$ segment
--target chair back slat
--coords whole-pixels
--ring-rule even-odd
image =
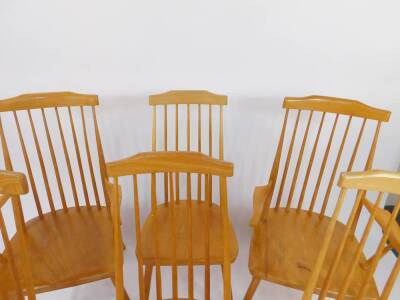
[[[388,299],[400,270],[398,257],[394,259],[392,266],[385,261],[385,270],[388,274],[381,293],[375,288],[374,275],[383,256],[388,255],[390,249],[400,250],[400,225],[395,221],[400,211],[400,201],[397,202],[392,212],[390,213],[381,208],[386,193],[400,194],[400,173],[371,170],[373,171],[343,173],[338,183],[341,190],[341,195],[335,207],[336,214],[330,219],[329,227],[342,226],[342,221],[345,225],[343,233],[338,240],[332,239],[332,234],[326,233],[324,240],[325,248],[321,247],[317,261],[322,263],[315,266],[302,299],[310,299],[319,277],[322,283],[318,299],[323,299],[334,294],[339,299],[351,298],[364,299],[369,298]],[[372,239],[378,244],[373,247],[372,255],[366,258],[367,246],[373,235],[375,225],[381,229],[381,237]],[[349,190],[357,190],[351,211],[349,217],[342,207],[344,201],[351,201],[347,195],[354,195]],[[360,207],[366,209],[368,216],[365,226],[360,224],[357,214]],[[353,226],[363,226],[358,237],[353,233]],[[366,197],[367,193],[377,194],[374,201],[369,201]],[[327,272],[320,272],[325,259]],[[334,249],[334,255],[328,253],[328,246]],[[374,289],[377,296],[370,294]],[[333,287],[334,282],[333,277],[337,278]]]
[[[16,299],[23,300],[26,293],[29,300],[36,300],[33,286],[32,275],[30,263],[26,246],[26,242],[25,231],[23,227],[23,219],[20,208],[20,195],[28,193],[28,185],[25,177],[22,173],[18,173],[7,171],[0,171],[0,232],[3,242],[4,248],[4,252],[0,254],[0,268],[7,268],[10,275],[9,280],[0,284],[0,296],[5,299]],[[14,222],[16,226],[17,236],[19,249],[14,249],[12,247],[2,211],[3,206],[11,199],[14,216]],[[19,250],[21,255],[16,256],[15,252]],[[3,275],[5,270],[1,270]]]
[[[289,193],[287,207],[291,207],[292,200],[293,198],[294,190],[296,186],[299,172],[303,157],[305,147],[307,140],[310,127],[313,114],[313,111],[310,111],[306,129],[304,133],[303,139],[302,142],[301,147],[297,161],[296,166]]]
[[[55,109],[57,120],[58,129],[62,144],[65,159],[68,171],[69,179],[73,195],[75,206],[79,208],[79,203],[76,185],[74,175],[72,171],[70,156],[68,152],[66,143],[64,133],[63,127],[61,123],[59,111],[57,107]]]
[[[54,214],[59,208],[66,210],[70,206],[80,207],[81,202],[88,207],[93,204],[100,208],[104,198],[104,204],[109,207],[108,195],[105,179],[105,165],[104,158],[97,121],[95,107],[98,103],[97,96],[64,92],[56,93],[28,94],[0,101],[1,118],[6,121],[0,131],[6,170],[12,170],[14,161],[16,167],[20,168],[19,162],[22,162],[27,174],[36,206],[37,213],[40,218],[49,211]],[[98,157],[99,174],[95,173],[94,156]],[[104,196],[99,193],[98,179],[101,180]],[[96,141],[97,149],[92,149],[91,137]],[[85,111],[85,107],[91,107],[91,112]],[[13,118],[12,123],[8,119],[9,113]],[[88,124],[90,119],[94,120],[92,124]],[[43,135],[37,134],[43,130]],[[33,146],[29,147],[31,139]],[[8,149],[7,141],[11,145]],[[11,136],[16,136],[16,141]],[[22,154],[22,159],[17,158]]]
[[[278,208],[279,207],[281,203],[282,195],[286,180],[288,170],[290,162],[292,157],[292,153],[295,140],[299,122],[301,111],[302,110],[298,110],[294,128],[293,130],[290,144],[286,159],[286,161],[284,169],[282,176],[281,183],[279,190],[279,192],[277,198],[277,202],[276,207]]]
[[[325,215],[325,212],[331,192],[336,175],[337,171],[340,161],[341,157],[346,141],[350,127],[352,118],[352,116],[349,116],[346,128],[344,133],[342,139],[339,150],[337,154],[334,166],[331,174],[330,179],[327,190],[326,191],[322,206],[320,213],[321,216]]]
[[[286,111],[281,133],[273,165],[271,170],[268,184],[271,188],[271,193],[267,194],[266,207],[283,207],[288,210],[294,208],[306,210],[310,213],[317,213],[322,216],[332,213],[330,201],[334,190],[333,185],[344,163],[347,169],[351,171],[355,164],[364,159],[359,149],[366,139],[365,130],[368,123],[376,123],[376,128],[365,158],[365,169],[371,169],[379,134],[380,122],[386,122],[390,116],[390,112],[374,108],[357,101],[338,98],[319,96],[311,96],[302,98],[285,98],[283,105]],[[353,133],[356,137],[352,140]],[[360,124],[359,130],[356,125]]]
[[[205,283],[204,299],[211,299],[211,274],[212,254],[216,242],[220,243],[224,250],[219,264],[224,266],[224,278],[230,278],[230,243],[228,234],[230,223],[228,216],[227,203],[226,176],[232,176],[233,168],[232,164],[219,160],[211,158],[207,155],[196,152],[150,152],[141,153],[129,158],[107,164],[107,173],[110,177],[114,177],[114,185],[118,181],[117,177],[128,176],[133,176],[133,185],[135,214],[136,250],[139,267],[138,271],[141,300],[148,296],[148,272],[143,272],[143,267],[155,266],[156,291],[156,299],[162,299],[164,288],[161,269],[165,266],[171,267],[171,285],[172,299],[178,299],[183,297],[178,293],[183,289],[179,287],[179,266],[185,265],[187,272],[187,299],[194,299],[194,265],[204,265],[205,273],[204,277]],[[195,174],[202,174],[206,177],[205,190],[206,199],[202,201],[192,201],[192,182],[188,179],[186,190],[186,201],[176,202],[177,188],[176,173],[186,174],[189,179]],[[143,224],[141,223],[138,178],[140,174],[151,174],[150,192],[151,207],[149,216]],[[215,214],[216,204],[212,204],[209,191],[209,178],[211,174],[220,178],[219,186],[220,194],[220,215],[221,224],[211,224],[211,215]],[[157,178],[167,172],[169,203],[161,203],[157,196]],[[223,241],[211,240],[211,232],[216,225],[220,225],[223,236]],[[230,280],[224,279],[224,299],[230,299]],[[117,295],[123,296],[122,282],[116,282]],[[113,222],[118,231],[120,226],[114,217]],[[200,247],[198,240],[205,241]],[[116,242],[116,247],[120,245],[120,242]]]
[[[358,152],[360,143],[365,129],[365,127],[367,120],[365,117],[363,120],[363,122],[358,134],[357,139],[352,152],[352,155],[347,168],[347,172],[350,172],[352,169]]]
[[[92,185],[93,190],[95,198],[96,205],[99,209],[100,207],[100,199],[96,181],[95,176],[92,159],[89,144],[87,128],[86,124],[86,120],[84,110],[82,105],[80,108],[82,125],[83,127],[84,140],[86,153],[87,156],[86,156],[88,163],[90,174]]]
[[[15,111],[13,113],[15,122],[17,129],[20,143],[25,162],[29,178],[31,185],[32,192],[35,200],[36,207],[39,217],[42,217],[43,215],[42,209],[37,190],[35,180],[33,175],[31,166],[27,151],[22,133],[19,122],[18,117]],[[5,139],[3,131],[1,133],[1,137],[5,142]],[[3,150],[4,152],[4,148],[3,146]]]
[[[53,144],[50,133],[47,120],[44,109],[42,107],[41,111],[42,119],[45,128],[47,141],[49,148],[54,169],[57,183],[63,209],[65,210],[67,209],[67,205],[64,191],[61,180],[59,169],[56,158],[54,149]],[[25,148],[24,153],[26,153],[26,149]],[[15,116],[16,116],[16,112],[14,111]],[[19,131],[20,133],[20,129],[18,125]]]
[[[87,207],[91,206],[90,205],[88,193],[86,183],[85,177],[83,169],[81,155],[77,138],[74,121],[71,110],[71,106],[68,106],[68,112],[71,129],[75,148],[75,152],[79,169],[79,172],[81,180],[82,187],[84,195],[84,199]]]
[[[312,212],[314,208],[318,194],[321,183],[322,175],[323,177],[325,169],[327,162],[327,161],[331,148],[332,143],[336,128],[339,116],[339,114],[336,114],[335,120],[333,125],[331,131],[328,143],[327,144],[323,158],[322,165],[321,163],[320,169],[317,180],[312,197],[311,202],[309,209],[309,212]]]
[[[38,137],[36,133],[35,126],[32,117],[31,110],[28,110],[28,115],[34,141],[37,157],[39,161],[40,165],[41,174],[43,178],[44,183],[47,196],[47,199],[52,213],[56,212],[55,211],[55,207],[52,194],[50,188],[49,182],[46,169],[43,158],[42,152],[39,143]]]

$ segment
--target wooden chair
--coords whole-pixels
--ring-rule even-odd
[[[27,250],[30,255],[35,293],[45,292],[79,285],[107,278],[113,279],[114,272],[113,247],[113,230],[110,209],[110,196],[109,184],[106,179],[105,164],[95,108],[98,104],[98,96],[63,92],[58,93],[28,94],[0,101],[0,135],[6,170],[25,168],[30,183],[31,195],[35,204],[35,217],[28,220],[24,219],[23,226],[27,236]],[[9,242],[13,246],[17,241],[13,239]],[[23,217],[23,209],[19,210]]]
[[[114,179],[114,194],[117,195],[119,177],[132,175],[133,180],[136,238],[136,253],[138,260],[138,273],[141,300],[149,298],[149,294],[152,271],[148,266],[155,266],[156,272],[156,294],[158,300],[163,298],[161,266],[171,266],[172,272],[172,299],[178,299],[178,266],[187,265],[187,299],[194,299],[194,265],[205,265],[205,299],[210,299],[210,265],[222,265],[224,293],[224,300],[231,299],[230,265],[236,258],[238,251],[238,246],[234,231],[228,215],[226,177],[233,176],[233,164],[215,159],[197,152],[150,152],[138,154],[129,158],[107,164],[107,174]],[[220,205],[213,203],[207,191],[205,201],[192,199],[191,181],[188,182],[188,191],[186,200],[176,198],[177,186],[173,174],[178,172],[189,174],[203,174],[207,177],[213,175],[219,177]],[[117,299],[122,299],[123,291],[122,254],[122,243],[119,231],[119,205],[116,196],[113,205],[115,233],[118,238],[115,241],[117,267],[116,272]],[[142,174],[149,174],[151,179],[151,212],[142,224],[138,186],[145,186],[138,183],[138,177]],[[167,203],[158,204],[156,187],[157,173],[162,175],[167,172],[170,197]],[[206,190],[209,190],[209,181],[205,180]]]
[[[400,250],[400,225],[395,221],[400,209],[400,200],[396,204],[394,210],[390,213],[382,208],[382,203],[385,193],[400,195],[400,173],[380,171],[346,172],[341,177],[339,183],[341,191],[334,213],[327,228],[318,257],[303,296],[303,300],[310,299],[314,292],[319,293],[318,299],[324,299],[328,296],[338,299],[379,299],[384,300],[388,299],[400,270],[400,257],[396,257],[392,267],[385,262],[385,269],[389,273],[381,293],[379,293],[373,276],[381,259],[392,249]],[[357,190],[350,214],[344,223],[339,221],[344,202],[352,199],[346,199],[347,190]],[[365,250],[366,242],[372,234],[372,227],[376,223],[382,231],[381,238],[373,238],[375,242],[373,253],[367,260]],[[357,224],[357,211],[363,208],[367,211],[369,216],[366,225]],[[353,231],[354,226],[359,226],[362,232],[359,240],[354,236]],[[368,200],[368,192],[378,192],[375,201]]]
[[[20,213],[20,195],[28,193],[28,186],[25,176],[21,173],[5,171],[0,171],[0,229],[3,241],[4,248],[4,252],[0,254],[0,298],[5,300],[14,299],[24,300],[24,294],[27,294],[29,300],[35,300],[35,296],[32,283],[32,276],[26,249],[26,239],[24,231],[22,227],[22,217]],[[12,246],[17,246],[21,249],[22,256],[17,256],[14,254],[15,248],[12,247],[2,212],[3,207],[11,198],[14,214],[15,224],[17,229],[17,233],[19,244]],[[17,268],[17,264],[21,265],[21,268]]]
[[[267,185],[255,187],[253,199],[253,213],[251,224],[254,228],[249,255],[249,268],[252,279],[244,299],[252,298],[261,280],[266,280],[304,291],[317,257],[320,244],[329,224],[332,201],[330,201],[334,182],[338,171],[342,169],[351,171],[356,163],[367,170],[371,169],[379,134],[381,123],[389,120],[390,112],[370,107],[358,101],[320,96],[312,96],[303,98],[285,98],[283,105],[286,111],[276,154]],[[364,132],[369,125],[375,127],[372,141],[366,140]],[[291,133],[286,133],[289,115],[295,115]],[[361,161],[360,143],[368,150],[366,159]],[[285,136],[289,134],[286,155],[283,155]],[[299,125],[305,116],[307,121],[301,134]],[[338,123],[343,121],[344,126],[340,134]],[[314,137],[310,137],[311,129],[315,129]],[[351,143],[350,132],[356,136]],[[334,143],[337,139],[339,142],[335,151]],[[324,145],[321,141],[325,136],[327,140]],[[318,157],[323,157],[318,167]],[[279,168],[282,160],[283,168]],[[305,197],[310,194],[310,199]],[[357,211],[357,219],[360,211]]]

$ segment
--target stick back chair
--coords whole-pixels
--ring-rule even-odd
[[[79,285],[107,278],[113,279],[114,272],[113,249],[113,230],[110,209],[109,184],[106,179],[104,156],[96,116],[97,96],[78,94],[68,92],[28,94],[0,101],[0,135],[6,170],[25,168],[34,204],[34,214],[31,205],[25,208],[33,217],[29,220],[24,218],[24,209],[19,210],[24,221],[22,225],[27,235],[27,250],[30,254],[34,289],[36,293],[45,292]],[[10,240],[12,246],[16,241]]]
[[[333,185],[338,173],[342,168],[350,172],[357,161],[367,169],[371,169],[379,134],[381,123],[389,120],[390,112],[368,106],[358,101],[324,96],[311,96],[302,98],[285,98],[283,105],[286,111],[275,158],[267,185],[255,187],[253,198],[253,214],[250,225],[254,227],[249,254],[249,268],[252,279],[244,299],[252,298],[261,280],[266,280],[297,289],[304,290],[318,254],[320,243],[328,225],[331,213]],[[370,124],[374,132],[372,141],[368,141],[364,132]],[[294,117],[292,130],[287,130],[289,114]],[[300,120],[306,120],[303,133],[300,134]],[[364,159],[360,145],[369,150]],[[342,120],[344,129],[340,132],[338,124]],[[286,156],[283,149],[288,138]],[[315,135],[311,136],[311,128],[315,129]],[[350,139],[351,133],[355,135],[355,139]],[[328,138],[326,142],[322,142],[324,137]],[[357,219],[361,211],[357,211]]]
[[[309,300],[314,292],[320,293],[318,299],[324,299],[328,296],[338,299],[354,299],[377,299],[388,300],[400,270],[400,257],[395,258],[391,266],[385,261],[385,268],[388,274],[381,293],[379,293],[374,280],[374,275],[381,260],[391,249],[400,250],[400,225],[395,221],[400,209],[400,198],[391,214],[381,207],[385,193],[400,195],[400,173],[373,170],[362,172],[350,172],[342,174],[339,181],[341,192],[331,219],[314,268],[302,298]],[[344,225],[338,219],[343,211],[343,205],[345,201],[353,201],[352,209]],[[365,209],[369,216],[366,225],[356,224],[357,220],[356,215],[360,208]],[[366,243],[371,237],[375,241],[374,250],[367,260]],[[359,241],[352,232],[354,226],[359,226],[362,232]],[[381,237],[374,237],[372,228],[375,223],[381,231]],[[358,190],[354,200],[346,199],[349,190]],[[378,195],[367,195],[368,192],[373,192]],[[376,201],[370,201],[371,197]],[[340,228],[340,235],[338,231],[337,228]]]
[[[138,273],[141,300],[149,298],[151,275],[150,269],[144,266],[155,266],[156,274],[156,294],[158,300],[163,298],[161,266],[171,266],[172,286],[172,299],[179,299],[178,274],[178,266],[187,265],[188,286],[186,299],[194,299],[194,265],[205,265],[205,299],[210,299],[210,265],[222,265],[224,299],[231,299],[230,265],[236,258],[238,251],[238,246],[235,234],[228,215],[227,190],[226,178],[233,175],[233,164],[215,159],[197,152],[150,152],[138,154],[129,158],[107,164],[107,174],[114,179],[114,187],[117,196],[119,178],[130,175],[133,179],[133,186],[136,238],[136,253],[138,260]],[[192,199],[191,185],[189,180],[187,200],[176,199],[177,184],[173,175],[178,172],[189,174],[203,174],[207,177],[213,175],[219,177],[220,189],[220,204],[213,203],[207,192],[205,201]],[[121,299],[123,294],[122,253],[122,243],[119,231],[119,203],[116,196],[113,202],[114,226],[117,238],[115,242],[117,267],[116,272],[117,299]],[[139,196],[138,182],[142,174],[150,176],[151,211],[142,224]],[[170,197],[168,203],[158,203],[156,184],[157,173],[162,175],[167,172]],[[209,189],[208,179],[205,188]]]
[[[20,195],[28,193],[28,185],[25,176],[21,173],[5,171],[0,171],[0,229],[4,248],[4,252],[0,254],[0,298],[5,300],[14,299],[23,300],[26,293],[29,300],[35,300],[35,296],[32,283],[32,276],[26,248],[26,239],[24,231],[22,227],[22,217],[20,213]],[[15,225],[17,232],[17,238],[19,241],[18,245],[11,245],[9,237],[10,235],[3,216],[2,209],[11,198],[13,208]],[[13,247],[18,246],[24,256],[15,256]],[[22,266],[19,269],[17,263]]]

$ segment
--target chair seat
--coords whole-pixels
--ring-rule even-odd
[[[49,213],[31,220],[26,223],[27,247],[30,257],[34,284],[36,293],[69,287],[110,277],[114,273],[113,258],[113,234],[111,218],[106,208],[88,207],[69,208],[65,211],[60,209],[54,214]],[[0,283],[10,294],[14,289],[14,284],[5,262],[4,268],[0,268]],[[21,251],[18,242],[18,237],[14,236],[10,243],[17,262],[17,268],[21,275],[22,269]]]
[[[198,265],[205,264],[206,259],[205,240],[206,233],[205,218],[205,211],[206,205],[204,201],[192,200],[192,245],[193,264]],[[159,233],[159,259],[161,265],[171,265],[173,261],[172,222],[171,206],[163,204],[157,207],[157,217]],[[190,236],[188,228],[188,201],[181,200],[175,206],[176,242],[176,263],[179,265],[187,265],[189,260],[189,253],[188,248]],[[210,264],[223,264],[223,232],[220,206],[213,204],[209,209],[209,225],[210,231],[209,235],[210,247]],[[149,215],[146,220],[141,231],[143,260],[145,264],[155,264],[155,237],[153,229],[154,219]],[[228,235],[230,244],[230,261],[232,262],[236,259],[238,252],[238,243],[231,223],[229,221],[229,231]]]
[[[259,278],[297,289],[304,290],[312,270],[328,226],[330,217],[321,217],[317,214],[295,209],[271,208],[254,233],[250,247],[249,268],[253,276]],[[330,284],[328,296],[335,297],[343,281],[349,266],[353,259],[358,243],[355,237],[351,235],[337,269]],[[318,293],[334,258],[335,253],[346,227],[341,223],[337,221],[332,240],[320,276],[315,293]],[[354,273],[351,283],[347,292],[346,299],[355,298],[365,278],[366,269],[365,265],[366,259],[363,254]],[[369,284],[367,299],[379,299],[378,292],[373,279]]]

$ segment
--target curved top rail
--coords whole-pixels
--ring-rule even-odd
[[[391,111],[384,110],[369,106],[359,101],[341,98],[313,95],[314,96],[300,97],[285,97],[283,104],[283,107],[289,109],[309,110],[325,112],[342,114],[371,119],[387,122],[390,119]]]
[[[173,90],[161,94],[153,95],[149,96],[149,105],[172,104],[204,104],[223,105],[227,105],[227,96],[215,94],[208,91],[202,90]]]
[[[99,104],[97,95],[81,94],[70,92],[51,92],[47,93],[40,93],[24,94],[16,97],[0,100],[0,112],[34,109],[57,107],[76,106],[95,106]]]
[[[124,176],[136,174],[156,173],[165,172],[176,172],[208,174],[219,176],[233,176],[233,163],[227,162],[211,158],[210,157],[198,152],[174,152],[148,152],[140,153],[131,157],[113,162],[107,163],[107,175],[111,177],[120,176]]]
[[[400,172],[396,172],[377,170],[369,170],[371,171],[357,172],[350,172],[342,173],[340,177],[338,185],[343,188],[353,189],[357,189],[370,191],[385,192],[395,194],[400,194]]]
[[[19,195],[26,194],[29,190],[27,181],[25,175],[22,173],[15,172],[9,171],[0,171],[0,194],[11,195]]]

